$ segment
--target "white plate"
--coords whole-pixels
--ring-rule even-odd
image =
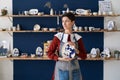
[[[83,9],[76,9],[76,14],[80,15],[78,14],[84,14],[85,12],[85,10]]]
[[[72,46],[67,43],[63,45],[62,50],[62,57],[67,58],[75,58],[75,54],[76,54],[74,46]]]
[[[30,15],[34,15],[38,14],[38,9],[30,9],[29,12]]]

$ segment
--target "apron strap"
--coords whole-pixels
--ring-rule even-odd
[[[77,40],[75,36],[75,34],[72,35],[74,35],[73,39],[74,38],[77,49],[78,48],[78,44]]]
[[[62,37],[60,41],[61,42],[63,40],[64,34],[63,32]]]
[[[77,42],[77,38],[76,40],[75,34],[72,34],[75,36],[73,38],[75,39],[75,42]]]

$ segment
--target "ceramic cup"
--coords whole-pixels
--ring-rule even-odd
[[[78,31],[78,27],[74,27],[74,31]]]
[[[107,15],[107,13],[105,12],[101,13],[104,15]]]
[[[115,53],[114,55],[115,59],[117,59],[118,60],[120,55],[118,54],[120,53]]]
[[[30,13],[28,11],[24,11],[24,15],[28,15]]]
[[[98,11],[98,15],[102,15],[101,11]]]
[[[82,27],[77,28],[80,30],[78,31],[82,31]]]
[[[12,28],[13,31],[16,31],[16,27],[14,25]]]
[[[88,27],[85,26],[84,29],[86,31],[88,31]]]
[[[96,16],[97,16],[98,13],[97,12],[93,12],[93,15]]]
[[[31,57],[34,58],[35,56],[35,54],[31,54]]]
[[[94,27],[89,27],[89,31],[93,31]]]
[[[112,11],[107,14],[112,15],[113,15],[113,12]]]

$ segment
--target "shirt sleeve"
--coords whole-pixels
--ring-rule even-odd
[[[55,36],[54,37],[49,47],[48,53],[48,57],[53,60],[57,61],[58,60],[58,56],[59,55],[55,54],[56,50],[59,50],[57,49],[60,42],[58,38]]]
[[[86,59],[87,57],[87,55],[83,42],[81,37],[78,41],[78,46],[79,54],[76,55],[82,59]]]

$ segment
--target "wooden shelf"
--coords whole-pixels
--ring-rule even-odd
[[[56,31],[37,31],[31,30],[27,30],[15,31],[9,31],[5,30],[7,31],[0,31],[1,32],[19,32],[17,33],[22,32],[58,32]]]
[[[104,30],[104,32],[120,32],[120,30]]]
[[[116,17],[120,16],[120,14],[117,14],[113,15],[76,15],[76,17]]]
[[[1,17],[56,17],[61,15],[7,15],[5,16],[0,16]]]
[[[1,17],[53,17],[62,16],[60,15],[50,15],[44,14],[46,15],[12,15],[0,16]],[[115,17],[120,16],[120,14],[116,14],[114,15],[95,15],[97,16],[91,15],[76,15],[76,17]]]
[[[14,31],[10,31],[4,30],[6,31],[0,31],[1,32],[12,32]]]
[[[24,58],[18,57],[12,57],[8,58],[0,58],[0,60],[52,60],[47,57],[33,57],[35,58],[28,57]],[[111,60],[117,60],[114,58],[108,58],[104,59],[100,58],[88,58],[84,60],[92,60],[92,61],[96,60],[94,61],[99,60],[104,60],[102,61]],[[82,59],[77,59],[80,60]]]
[[[33,58],[29,57],[24,58],[18,57],[12,57],[8,58],[0,58],[0,60],[51,60],[47,57],[37,57]]]
[[[15,32],[58,32],[56,31],[40,31],[28,30],[22,30],[20,31],[12,31]]]
[[[30,30],[26,30],[14,31],[9,31],[5,30],[7,31],[0,31],[1,32],[19,32],[17,33],[22,32],[20,33],[25,32],[47,32],[45,33],[50,32],[60,32],[58,31],[44,31],[40,30],[38,31]],[[120,32],[120,30],[101,30],[99,31],[72,31],[75,32]]]

